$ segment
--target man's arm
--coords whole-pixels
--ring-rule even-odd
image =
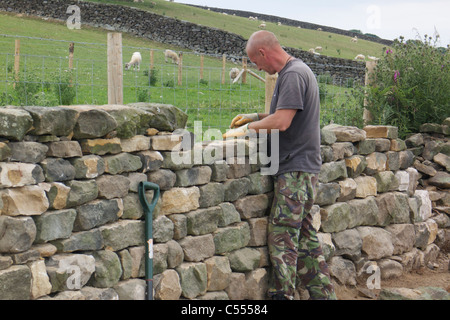
[[[275,113],[270,115],[266,114],[259,114],[259,117],[261,120],[249,123],[248,129],[255,130],[257,132],[262,129],[266,129],[270,134],[270,131],[275,129],[280,131],[284,131],[289,128],[294,117],[297,111],[296,109],[278,109]]]

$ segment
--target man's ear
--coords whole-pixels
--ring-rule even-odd
[[[259,52],[262,57],[265,57],[266,55],[266,53],[264,49],[262,48],[261,48],[257,50],[259,51]]]

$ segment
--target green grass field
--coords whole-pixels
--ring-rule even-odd
[[[350,37],[332,33],[286,26],[267,22],[266,30],[272,31],[276,34],[282,45],[299,49],[306,50],[320,46],[323,48],[322,54],[327,56],[338,57],[348,59],[353,59],[359,54],[375,56],[381,56],[384,45],[366,40],[359,40],[358,43],[351,43]],[[223,14],[164,0],[146,0],[142,3],[131,3],[127,1],[113,0],[88,0],[93,2],[117,4],[135,7],[141,9],[150,11],[158,14],[183,20],[206,26],[222,29],[242,36],[244,39],[248,39],[253,32],[257,31],[261,21],[251,21],[246,18]],[[256,7],[254,12],[258,12]],[[156,4],[152,6],[152,2]]]
[[[108,31],[83,25],[81,30],[69,30],[64,22],[0,13],[0,33],[11,36],[0,36],[0,105],[24,105],[107,104],[107,63],[106,44]],[[205,56],[204,63],[203,80],[200,76],[200,57],[188,50],[166,45],[123,33],[123,65],[127,62],[134,51],[140,51],[144,60],[139,71],[124,71],[124,104],[140,101],[173,104],[189,114],[188,127],[192,127],[194,121],[203,121],[203,128],[226,128],[234,115],[239,112],[264,112],[264,83],[247,74],[247,83],[231,84],[227,74],[231,67],[241,67],[229,61],[226,65],[226,82],[222,84],[222,59]],[[213,25],[213,21],[232,32],[239,30],[244,37],[249,35],[255,30],[254,21],[189,7],[171,2],[156,0],[156,7],[151,9],[148,0],[144,4],[132,3],[134,5],[153,10],[154,12],[188,20],[188,16],[198,23]],[[349,95],[349,89],[321,83],[322,107],[322,126],[330,122],[346,124],[359,113],[358,103]],[[338,35],[326,36],[323,32],[278,26],[268,24],[268,28],[279,28],[279,37],[284,45],[295,46],[288,43],[289,39],[301,39],[298,33],[306,34],[311,32],[331,41],[338,41]],[[183,52],[183,65],[182,84],[178,85],[178,67],[171,63],[165,63],[162,51],[167,48]],[[19,82],[14,86],[15,77],[14,66],[14,44],[15,38],[10,35],[20,36],[20,65]],[[68,47],[70,42],[75,42],[73,69],[69,74]],[[150,70],[150,50],[154,51],[154,69]],[[336,52],[336,47],[332,48],[330,43],[327,50]],[[339,41],[344,48],[344,38]],[[353,52],[349,51],[348,55],[353,57]],[[148,77],[153,74],[152,83]],[[263,73],[253,70],[263,77]]]

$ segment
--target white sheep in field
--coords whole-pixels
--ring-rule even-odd
[[[177,53],[171,50],[168,49],[164,51],[165,60],[166,64],[168,62],[168,58],[172,59],[172,62],[178,64],[179,64],[179,57]]]
[[[315,49],[313,48],[311,48],[307,51],[310,53],[314,54],[315,53]]]
[[[133,66],[133,69],[139,71],[140,69],[140,63],[142,62],[142,58],[140,52],[134,52],[132,55],[131,60],[127,63],[125,65],[125,69],[128,70]]]
[[[240,72],[241,71],[237,68],[232,68],[229,73],[230,79],[230,80],[234,80],[238,75]]]
[[[322,28],[318,28],[317,31],[323,31],[323,29]]]
[[[266,28],[266,24],[265,23],[261,23],[259,26],[260,29],[265,29]]]
[[[315,51],[321,51],[324,49],[320,46],[317,46],[315,49]]]
[[[364,61],[365,60],[365,56],[361,54],[358,54],[355,58],[354,60],[363,60]]]
[[[355,37],[351,38],[351,42],[353,42],[357,43],[358,41],[358,39],[356,35]]]

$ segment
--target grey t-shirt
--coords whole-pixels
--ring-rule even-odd
[[[319,90],[316,78],[311,70],[302,60],[294,59],[289,62],[279,73],[275,87],[270,109],[270,114],[274,114],[277,109],[298,109],[289,128],[285,132],[280,132],[279,139],[279,169],[277,175],[285,172],[300,171],[311,173],[319,173],[322,163],[320,149],[320,105]]]

